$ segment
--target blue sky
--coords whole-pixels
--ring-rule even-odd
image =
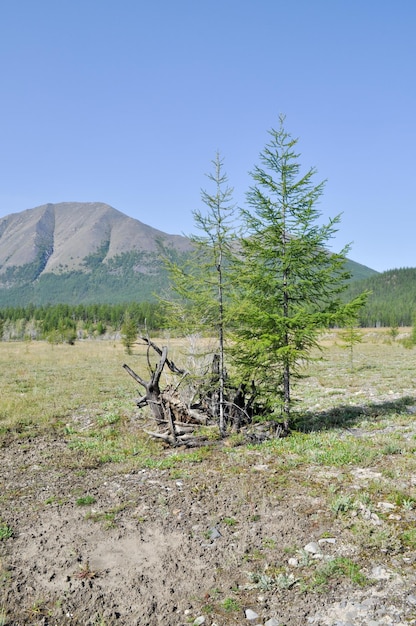
[[[75,201],[100,201],[167,233],[194,233],[192,209],[201,208],[200,191],[210,185],[206,177],[217,150],[221,153],[236,203],[243,206],[252,170],[268,138],[268,129],[278,126],[279,113],[286,115],[286,129],[299,140],[300,161],[305,170],[314,165],[318,171],[316,182],[328,179],[320,207],[324,219],[343,213],[338,233],[331,246],[336,250],[351,241],[349,257],[379,271],[406,266],[416,267],[415,227],[416,79],[416,1],[404,0],[96,0],[0,0],[0,63],[2,94],[0,101],[0,217],[50,202]]]

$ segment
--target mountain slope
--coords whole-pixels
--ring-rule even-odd
[[[165,244],[181,251],[189,250],[189,241],[184,237],[166,234],[124,214],[104,203],[68,203],[48,204],[4,217],[0,221],[0,277],[8,268],[19,267],[38,262],[39,275],[50,272],[72,271],[84,268],[85,258],[98,250],[102,250],[102,261],[105,262],[126,251],[134,250],[150,253],[157,252],[157,241],[162,240]]]
[[[362,326],[371,327],[380,325],[385,326],[409,326],[414,324],[415,320],[416,286],[416,268],[400,268],[390,270],[366,278],[362,280],[351,282],[344,296],[346,300],[354,297],[365,290],[369,292],[367,303],[360,312],[360,322]]]
[[[47,204],[2,218],[0,222],[0,306],[24,306],[30,303],[38,305],[50,303],[115,303],[150,300],[168,286],[168,280],[160,258],[160,242],[177,260],[189,252],[191,245],[189,238],[164,233],[128,216],[104,203],[65,202],[57,204]],[[347,267],[357,279],[371,276],[374,271],[353,261],[348,261]]]

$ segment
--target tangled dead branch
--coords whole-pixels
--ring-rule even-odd
[[[179,388],[188,375],[187,371],[178,367],[168,356],[168,348],[165,346],[161,348],[147,337],[141,337],[143,345],[147,346],[147,363],[151,378],[147,382],[126,364],[122,366],[145,391],[136,403],[139,408],[149,406],[156,425],[156,430],[145,430],[147,434],[171,446],[195,447],[205,443],[208,438],[194,432],[201,427],[220,424],[220,411],[218,387],[218,375],[215,354],[211,371],[207,373],[197,392],[198,402],[186,403],[179,394]],[[247,394],[247,385],[241,384],[237,389],[229,387],[224,397],[222,414],[225,415],[226,426],[236,432],[250,425],[254,410],[259,411],[255,406],[256,398],[256,389],[253,382]],[[165,366],[180,378],[176,385],[168,385],[162,391],[160,381]],[[151,351],[155,352],[159,358],[155,366],[150,357]],[[279,430],[279,436],[285,436]],[[221,437],[225,434],[220,430]]]

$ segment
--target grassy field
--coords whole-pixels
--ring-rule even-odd
[[[167,456],[163,448],[149,441],[141,431],[147,416],[146,410],[139,412],[133,403],[142,390],[127,374],[121,365],[126,362],[144,378],[148,378],[145,346],[135,346],[132,355],[127,355],[121,344],[110,341],[84,341],[73,345],[51,345],[45,342],[0,342],[0,435],[6,442],[12,437],[24,438],[52,432],[66,437],[70,449],[84,450],[91,463],[130,461],[150,463]],[[364,425],[376,431],[382,431],[384,422],[393,419],[403,424],[414,421],[410,407],[416,402],[416,350],[404,349],[399,342],[392,342],[387,330],[363,330],[363,341],[350,352],[342,343],[335,330],[322,338],[322,352],[317,351],[312,362],[305,367],[302,378],[293,386],[295,432],[306,433],[313,431],[314,449],[320,437],[325,443],[328,437],[337,438],[336,429]],[[184,352],[193,346],[185,346],[177,340],[169,340],[169,354],[177,363],[189,365],[189,356]],[[291,447],[295,438],[276,442],[283,455],[286,447]],[[165,384],[172,380],[168,372],[161,381]]]
[[[190,581],[188,604],[184,605],[191,616],[206,615],[206,623],[241,624],[241,610],[266,594],[268,610],[280,605],[287,625],[304,624],[312,602],[310,594],[331,592],[315,604],[334,601],[336,584],[380,592],[380,581],[370,579],[375,566],[384,568],[401,579],[392,592],[392,580],[386,580],[385,596],[400,596],[415,583],[416,541],[416,349],[405,349],[399,340],[393,341],[386,330],[364,330],[361,343],[350,354],[335,331],[322,338],[323,353],[317,352],[292,391],[296,400],[293,431],[288,438],[270,440],[262,444],[244,443],[238,435],[191,451],[165,448],[142,432],[149,417],[134,406],[141,390],[121,366],[125,362],[147,379],[146,348],[135,346],[132,355],[127,355],[120,344],[109,341],[84,341],[71,346],[42,342],[0,343],[0,441],[5,465],[0,502],[0,590],[4,590],[4,625],[23,606],[35,602],[30,596],[13,605],[13,581],[26,530],[33,522],[28,512],[31,507],[37,516],[56,514],[56,533],[63,516],[74,516],[74,529],[83,524],[87,535],[93,523],[102,525],[103,533],[141,533],[142,538],[158,524],[168,538],[172,523],[189,515],[189,542],[194,541],[185,557],[183,578]],[[190,586],[196,575],[189,571],[196,550],[207,541],[214,516],[224,539],[221,566],[208,554],[206,569],[197,572],[208,589],[204,595]],[[60,602],[78,592],[79,621],[58,621],[50,623],[113,624],[110,609],[105,605],[87,620],[88,601],[78,590],[64,588]],[[315,560],[301,548],[309,539],[338,541],[328,560]],[[151,472],[146,494],[133,491],[128,481],[142,472]],[[179,366],[187,359],[179,342],[168,341],[171,356]],[[109,497],[106,490],[111,481],[125,486],[125,496]],[[30,477],[35,469],[41,475],[35,488]],[[154,499],[139,512],[140,498]],[[208,574],[216,571],[217,583],[209,583]],[[95,578],[85,561],[85,577]],[[26,472],[19,487],[19,467]],[[276,532],[276,517],[283,511],[279,528]],[[47,610],[58,613],[58,603]],[[227,589],[226,580],[237,580]],[[22,573],[28,566],[19,562]],[[60,568],[70,567],[68,559]],[[50,561],[56,558],[50,548]]]

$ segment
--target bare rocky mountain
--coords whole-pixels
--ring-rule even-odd
[[[177,261],[191,250],[191,242],[187,237],[167,234],[128,216],[104,203],[63,202],[56,204],[47,204],[0,218],[0,307],[53,304],[112,303],[150,301],[155,299],[155,295],[169,289],[169,280],[160,257],[160,242]],[[351,272],[356,279],[368,277],[375,271],[349,260]]]
[[[18,213],[12,214],[0,219],[0,275],[5,273],[8,268],[16,268],[37,262],[38,268],[38,277],[45,273],[62,273],[62,271],[85,270],[85,258],[101,249],[103,262],[129,251],[138,251],[148,253],[157,253],[157,240],[162,240],[165,244],[181,251],[189,250],[189,241],[184,237],[177,235],[168,235],[124,214],[105,203],[64,202],[56,204],[47,204]]]

